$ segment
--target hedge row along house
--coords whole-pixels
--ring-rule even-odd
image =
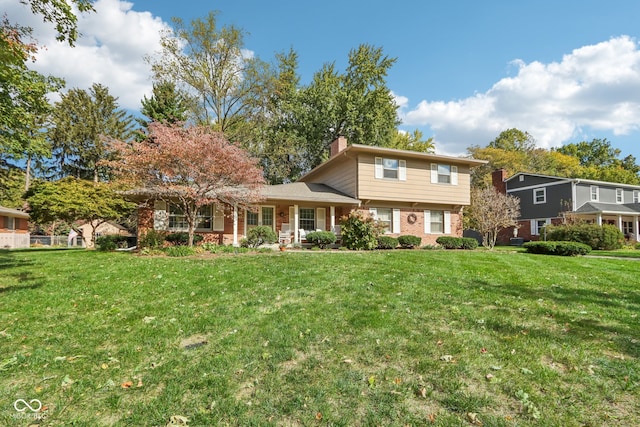
[[[0,206],[0,249],[9,248],[9,249],[20,248],[28,248],[30,245],[30,235],[28,225],[29,215],[25,212]]]
[[[204,237],[203,241],[237,245],[250,228],[258,226],[269,226],[287,243],[301,243],[309,231],[332,231],[340,235],[340,218],[355,209],[369,213],[384,225],[386,233],[392,236],[415,235],[422,238],[422,244],[435,244],[436,238],[443,235],[462,236],[462,216],[464,207],[470,205],[470,169],[487,162],[480,160],[353,144],[349,146],[343,136],[331,143],[330,158],[294,183],[264,186],[262,190],[263,201],[253,209],[238,209],[233,206],[216,204],[205,206],[199,210],[196,233]],[[152,192],[139,191],[128,194],[139,203],[138,218],[138,237],[151,229],[169,232],[187,231],[187,221],[178,206],[154,198]]]
[[[520,198],[520,215],[517,235],[525,240],[536,240],[543,239],[544,226],[550,224],[558,224],[570,217],[599,225],[610,224],[617,226],[627,239],[640,241],[640,186],[617,183],[525,173],[518,173],[510,177],[506,177],[506,171],[502,170],[493,171],[492,182],[497,191]]]

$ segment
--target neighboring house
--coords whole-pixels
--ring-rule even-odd
[[[0,206],[0,248],[28,248],[30,245],[30,235],[28,229],[28,223],[29,215],[26,213],[21,211]]]
[[[289,242],[301,242],[308,231],[331,230],[340,233],[340,218],[355,209],[368,213],[384,224],[386,233],[393,236],[410,234],[422,237],[422,244],[433,244],[440,235],[462,236],[462,209],[470,204],[470,168],[486,163],[480,160],[361,145],[347,145],[346,138],[340,137],[331,144],[331,158],[294,183],[266,186],[263,190],[264,201],[254,211],[235,209],[230,206],[207,206],[201,210],[199,223],[196,232],[203,235],[207,241],[236,245],[250,228],[260,225],[272,227],[275,232],[289,237]],[[161,201],[148,199],[139,209],[139,235],[150,229],[170,231],[185,231],[187,227],[184,216],[177,206]]]
[[[118,235],[130,237],[131,233],[124,227],[116,223],[109,221],[98,224],[95,232],[96,238],[106,235]],[[88,222],[77,227],[80,229],[83,241],[83,245],[90,248],[95,246],[95,243],[92,238],[92,225]]]
[[[569,215],[575,218],[598,224],[611,224],[617,226],[628,239],[640,241],[639,219],[640,215],[640,186],[582,179],[576,179],[525,173],[519,173],[507,179],[505,170],[493,171],[492,182],[499,191],[520,198],[520,212],[518,235],[525,240],[536,240],[541,238],[541,231],[545,225],[562,223],[563,217]]]

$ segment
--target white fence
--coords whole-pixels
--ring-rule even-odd
[[[11,249],[18,248],[29,248],[29,233],[24,233],[6,232],[4,233],[0,233],[0,249],[7,248]]]
[[[79,235],[71,241],[73,242],[68,243],[68,236],[56,236],[34,235],[30,235],[30,242],[31,246],[64,246],[64,247],[68,246],[83,247],[84,243],[81,237]]]

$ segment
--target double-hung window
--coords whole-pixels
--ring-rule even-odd
[[[532,220],[531,221],[531,234],[534,235],[540,235],[542,232],[543,228],[551,223],[550,219],[534,219]]]
[[[593,186],[590,186],[590,200],[595,202],[599,201],[599,187],[595,185],[591,185]]]
[[[188,230],[188,219],[181,207],[174,204],[169,204],[168,214],[169,226],[169,230],[174,231],[184,231]],[[204,205],[199,208],[196,215],[196,230],[202,230],[204,231],[212,229],[213,219],[213,205]]]
[[[541,204],[546,203],[546,188],[544,187],[542,188],[537,188],[533,190],[534,196],[534,204]]]
[[[620,204],[624,203],[624,193],[622,188],[616,188],[616,203]]]
[[[400,230],[401,214],[400,209],[384,208],[370,208],[369,211],[373,218],[382,226],[385,233],[399,233],[402,231]]]
[[[445,164],[439,164],[431,163],[431,183],[438,184],[458,185],[458,170],[457,166]]]
[[[450,211],[438,210],[424,210],[424,230],[425,234],[451,234],[451,218]]]
[[[315,208],[299,208],[299,228],[301,229],[314,231],[316,229],[315,212]]]
[[[375,159],[375,179],[384,179],[393,180],[406,181],[406,160],[377,157]]]
[[[634,190],[633,193],[633,203],[640,203],[640,191],[638,190]]]

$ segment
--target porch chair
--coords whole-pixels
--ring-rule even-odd
[[[282,245],[290,243],[291,239],[291,234],[290,225],[287,223],[282,223],[281,228],[279,232],[279,243]]]

